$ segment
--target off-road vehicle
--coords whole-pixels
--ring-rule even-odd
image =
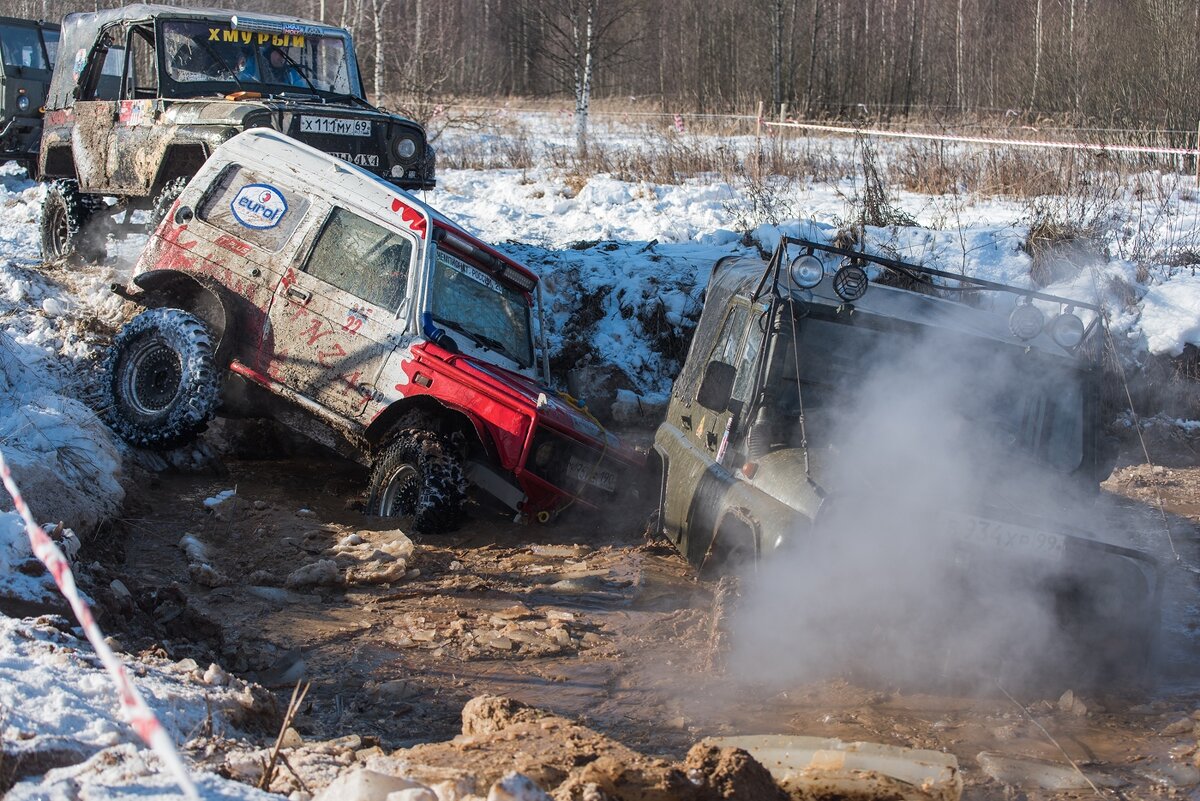
[[[22,164],[32,176],[36,173],[39,147],[42,130],[42,107],[45,101],[58,46],[59,26],[52,23],[0,16],[0,60],[3,68],[0,74],[0,164],[13,159]]]
[[[352,41],[348,31],[297,18],[167,6],[132,5],[114,10],[68,14],[63,23],[61,60],[52,76],[39,165],[45,178],[57,179],[48,192],[41,220],[43,254],[48,260],[74,256],[88,261],[104,256],[106,236],[152,230],[184,185],[217,146],[243,130],[260,127],[278,130],[407,189],[431,188],[435,182],[435,155],[420,124],[379,110],[366,101]],[[138,210],[150,210],[148,225],[134,216]]]
[[[971,479],[921,489],[934,499],[936,522],[956,552],[947,562],[973,566],[966,582],[1001,565],[1028,579],[1067,628],[1106,644],[1095,655],[1109,654],[1114,670],[1144,665],[1156,627],[1161,588],[1159,561],[1140,548],[1087,529],[1069,510],[1087,507],[1113,466],[1115,451],[1103,434],[1098,360],[1103,338],[1099,309],[1089,303],[950,273],[834,245],[785,237],[769,259],[729,256],[714,265],[703,310],[687,361],[673,387],[667,418],[656,433],[655,450],[664,470],[659,517],[663,532],[692,563],[705,569],[754,564],[819,543],[821,537],[846,535],[837,521],[873,504],[886,504],[866,468],[890,445],[860,442],[857,454],[846,451],[864,421],[856,403],[868,390],[870,374],[878,365],[905,365],[907,359],[943,360],[954,369],[940,371],[947,411],[906,409],[903,387],[881,401],[908,412],[887,425],[915,425],[917,414],[946,414],[980,456],[962,455],[962,471]],[[923,468],[921,447],[906,457],[912,472]],[[1085,497],[1083,507],[1062,502],[1079,494]],[[915,369],[914,382],[939,372]],[[980,491],[978,498],[958,489],[968,485]]]
[[[133,287],[113,287],[148,308],[118,332],[107,361],[104,388],[111,426],[129,443],[165,449],[193,438],[216,413],[267,415],[373,467],[368,512],[380,515],[412,515],[419,530],[441,531],[457,524],[464,506],[465,479],[522,517],[544,522],[571,503],[592,506],[615,496],[621,472],[644,461],[570,400],[549,388],[546,352],[534,342],[540,323],[537,276],[400,189],[359,168],[271,130],[252,130],[220,146],[183,191],[134,266]]]

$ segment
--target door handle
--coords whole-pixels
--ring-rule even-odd
[[[288,297],[299,301],[302,303],[307,303],[311,298],[311,293],[298,288],[294,286],[288,286],[285,293]]]
[[[690,431],[692,428],[692,417],[689,415],[682,415],[680,419],[683,429]]]

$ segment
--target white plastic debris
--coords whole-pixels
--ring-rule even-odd
[[[1086,776],[1080,771],[1068,764],[1021,757],[1013,757],[986,751],[978,754],[976,759],[984,773],[1000,783],[1017,787],[1058,791],[1090,789],[1092,785],[1109,787],[1119,785],[1119,781],[1103,775],[1089,772]]]
[[[817,790],[822,797],[893,798],[909,801],[958,801],[962,793],[963,783],[956,757],[939,752],[828,738],[776,735],[756,735],[715,738],[708,738],[704,742],[721,748],[732,747],[745,750],[766,768],[783,788],[795,797],[807,797]]]

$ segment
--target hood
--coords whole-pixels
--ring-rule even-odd
[[[167,100],[168,106],[163,120],[179,124],[224,124],[234,126],[242,126],[249,115],[256,113],[318,113],[323,116],[368,119],[375,121],[392,121],[400,119],[393,115],[350,102],[331,101],[323,103],[316,99],[278,98],[267,98],[236,101],[203,98],[181,100]]]
[[[503,387],[509,393],[534,408],[541,421],[559,429],[573,432],[580,437],[608,450],[624,460],[633,463],[639,462],[638,455],[602,426],[589,414],[572,404],[556,391],[528,377],[469,356],[454,356],[449,361],[456,366],[480,374]]]

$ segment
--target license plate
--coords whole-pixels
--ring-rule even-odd
[[[1059,557],[1065,554],[1067,539],[1061,535],[1021,525],[956,513],[946,513],[944,517],[949,531],[962,541],[986,547],[1043,556]]]
[[[370,120],[347,119],[332,117],[301,115],[301,133],[351,136],[368,137],[372,136],[372,124]]]
[[[569,477],[582,482],[588,483],[609,492],[615,491],[616,485],[616,475],[602,465],[594,466],[590,463],[575,458],[571,458],[568,463],[566,472]]]

